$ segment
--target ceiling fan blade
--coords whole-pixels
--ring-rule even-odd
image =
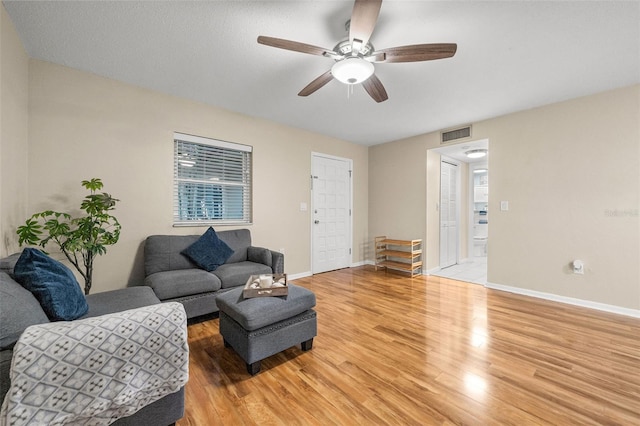
[[[385,58],[382,62],[386,63],[395,62],[415,62],[433,60],[447,58],[454,56],[457,49],[457,44],[453,43],[442,43],[440,44],[423,44],[403,46],[384,49],[374,52],[374,55],[382,53],[385,53]]]
[[[379,103],[387,100],[388,96],[386,91],[380,80],[379,80],[375,74],[361,84],[367,92],[375,101]]]
[[[260,44],[287,50],[321,56],[330,55],[336,55],[332,50],[326,49],[316,46],[289,40],[265,36],[259,36],[257,40]]]
[[[386,58],[386,57],[385,53],[377,52],[375,52],[370,55],[363,58],[364,59],[370,62],[384,62]]]
[[[315,79],[299,92],[297,96],[307,96],[313,93],[325,85],[333,79],[333,77],[331,74],[331,69]]]
[[[381,7],[382,0],[355,0],[350,23],[349,34],[349,40],[353,43],[354,40],[358,40],[364,45],[366,45],[375,27]]]

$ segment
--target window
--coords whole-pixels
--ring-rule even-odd
[[[251,165],[252,147],[233,143],[178,133],[174,133],[174,226],[221,224],[244,224],[251,223]]]

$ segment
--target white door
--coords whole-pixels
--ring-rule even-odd
[[[351,160],[327,156],[313,153],[312,161],[312,270],[314,274],[351,266]]]
[[[440,268],[445,268],[453,265],[457,263],[458,246],[458,176],[458,165],[445,161],[441,161],[440,224]]]

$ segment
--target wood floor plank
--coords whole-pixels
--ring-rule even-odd
[[[294,283],[312,290],[317,297],[318,333],[311,351],[303,352],[298,345],[262,361],[262,372],[250,377],[243,362],[231,348],[225,348],[219,333],[219,320],[214,317],[189,325],[190,379],[186,387],[186,412],[177,425],[349,425],[353,424],[452,425],[468,424],[557,425],[581,424],[640,425],[640,320],[494,290],[445,278],[419,276],[414,278],[365,266],[340,270],[298,280]]]

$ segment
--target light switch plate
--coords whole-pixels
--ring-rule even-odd
[[[500,204],[500,210],[503,211],[508,211],[509,209],[509,202],[507,201],[501,201]]]

